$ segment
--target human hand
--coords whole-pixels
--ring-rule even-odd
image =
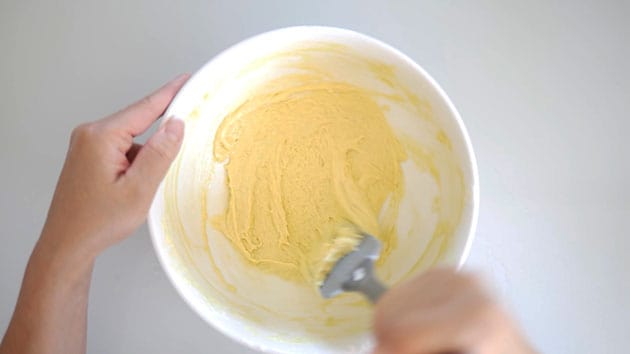
[[[409,282],[393,288],[384,295],[377,304],[374,329],[377,341],[377,348],[374,353],[383,354],[389,353],[404,354],[441,354],[450,353],[485,354],[529,354],[534,353],[519,332],[512,320],[480,284],[474,276],[449,269],[435,269],[427,272]]]
[[[187,74],[178,77],[145,98],[114,114],[100,120],[80,125],[72,133],[65,163],[60,176],[40,241],[68,250],[67,254],[79,254],[83,256],[95,256],[109,246],[125,238],[144,222],[154,194],[181,146],[184,126],[182,119],[170,119],[161,126],[154,135],[150,137],[144,146],[134,143],[133,139],[144,132],[160,117],[175,95],[189,78]]]

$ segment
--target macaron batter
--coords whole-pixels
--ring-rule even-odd
[[[285,75],[268,83],[235,110],[224,118],[214,137],[214,157],[218,163],[225,163],[228,203],[225,212],[213,218],[213,225],[224,234],[252,266],[289,280],[315,286],[324,259],[330,254],[342,254],[352,249],[353,243],[335,242],[341,226],[350,223],[380,239],[384,245],[383,260],[396,241],[396,220],[404,186],[401,164],[407,157],[403,146],[396,138],[381,109],[369,91],[346,83],[323,80],[317,75]],[[379,215],[387,216],[379,221]]]

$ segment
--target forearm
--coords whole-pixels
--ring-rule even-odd
[[[52,353],[74,354],[86,352],[86,315],[90,280],[96,255],[110,246],[126,238],[144,221],[155,192],[179,149],[184,135],[184,122],[178,119],[169,119],[142,145],[134,143],[134,138],[147,130],[165,110],[190,75],[181,75],[147,97],[119,112],[97,121],[83,124],[75,128],[71,136],[68,152],[53,198],[44,230],[29,261],[14,314],[0,347],[0,354]]]
[[[44,233],[33,251],[24,276],[22,287],[12,319],[0,347],[0,354],[15,353],[19,354],[34,353],[84,353],[86,349],[86,315],[90,282],[94,261],[94,255],[80,252],[81,250],[71,249],[56,242],[56,236]]]

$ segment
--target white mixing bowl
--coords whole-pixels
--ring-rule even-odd
[[[349,30],[325,27],[292,27],[261,34],[233,46],[210,61],[193,76],[176,97],[165,115],[186,119],[186,134],[180,154],[157,192],[149,214],[149,225],[157,255],[170,280],[188,304],[206,321],[235,340],[262,351],[287,353],[336,352],[367,352],[371,347],[370,327],[371,307],[357,294],[346,294],[331,300],[321,300],[313,290],[261,272],[246,263],[225,237],[212,227],[211,218],[226,207],[225,168],[212,159],[212,140],[222,117],[243,102],[255,88],[271,78],[282,74],[286,67],[307,55],[334,79],[382,93],[379,103],[387,107],[386,116],[392,128],[419,144],[418,154],[424,159],[404,164],[405,192],[399,215],[397,246],[377,271],[388,285],[393,285],[436,264],[463,265],[470,248],[476,224],[479,198],[477,168],[471,144],[462,120],[450,100],[434,80],[418,65],[399,51],[377,40]],[[387,100],[397,94],[398,100]]]

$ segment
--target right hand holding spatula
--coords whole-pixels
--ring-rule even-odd
[[[408,282],[392,288],[381,297],[376,306],[374,329],[377,343],[375,354],[444,354],[448,353],[485,354],[535,354],[510,316],[485,289],[477,278],[472,275],[448,269],[438,269],[428,271]]]

